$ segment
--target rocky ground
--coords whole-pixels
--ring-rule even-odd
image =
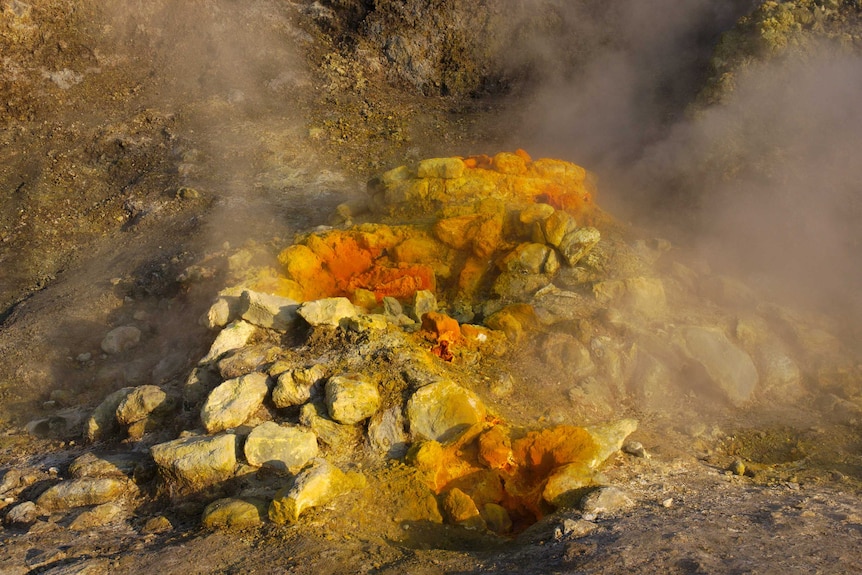
[[[807,312],[719,272],[685,246],[621,224],[600,210],[602,190],[581,168],[547,164],[515,150],[532,86],[542,75],[577,69],[595,36],[565,34],[572,22],[554,3],[475,10],[453,3],[276,2],[150,3],[131,9],[123,3],[0,1],[3,113],[0,154],[0,425],[0,573],[198,572],[417,573],[525,572],[851,573],[859,560],[862,439],[858,352],[843,319]],[[859,39],[853,2],[764,2],[719,45],[697,107],[718,103],[753,60],[811,48],[817,35],[839,40],[849,51]],[[187,473],[168,450],[178,442],[228,441],[227,464],[203,463]],[[292,460],[260,440],[274,426],[307,434],[290,440]],[[348,307],[324,319],[297,303],[346,296]],[[248,377],[251,405],[225,407],[218,394]],[[241,343],[224,344],[224,326],[251,326]],[[613,24],[614,12],[585,1],[584,12]],[[527,445],[555,462],[551,467],[529,462]],[[563,46],[567,58],[548,59],[548,50]],[[441,314],[423,322],[422,306]]]

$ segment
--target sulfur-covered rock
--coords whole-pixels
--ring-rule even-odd
[[[544,240],[548,245],[559,248],[563,241],[564,237],[577,229],[576,223],[573,217],[563,210],[556,210],[549,217],[542,221],[540,227]]]
[[[601,238],[601,234],[597,229],[590,227],[582,227],[568,233],[563,237],[558,247],[561,255],[565,261],[570,266],[574,266],[596,246]]]
[[[346,474],[323,458],[314,459],[312,464],[297,475],[291,485],[280,490],[276,494],[268,509],[268,515],[271,521],[278,524],[293,523],[297,522],[303,511],[309,508],[325,505],[337,497],[365,486],[365,479],[363,474],[352,472]]]
[[[107,354],[112,355],[121,353],[130,349],[138,345],[141,337],[141,330],[134,326],[120,326],[108,332],[101,343],[101,349]]]
[[[308,401],[312,395],[312,388],[326,376],[326,369],[321,363],[307,368],[290,369],[281,373],[278,378],[272,393],[272,399],[275,407],[282,408],[300,405]]]
[[[416,174],[418,178],[433,178],[454,179],[459,178],[463,175],[465,168],[465,163],[459,158],[449,157],[447,158],[433,158],[420,161],[417,167]]]
[[[480,398],[472,392],[448,380],[443,380],[423,387],[416,391],[407,403],[407,414],[410,430],[415,441],[423,439],[444,442],[453,441],[469,428],[485,419],[486,409]]]
[[[548,503],[556,507],[570,507],[575,505],[580,499],[583,494],[584,489],[592,485],[594,481],[594,470],[585,462],[577,462],[562,466],[554,470],[549,476],[542,493],[542,498]]]
[[[236,454],[237,448],[237,437],[231,434],[223,434],[214,436],[195,436],[183,438],[152,446],[151,453],[161,476],[167,481],[182,489],[192,491],[227,480],[233,475],[237,464]]]
[[[555,213],[555,209],[548,204],[542,203],[535,203],[526,207],[519,213],[518,218],[520,223],[529,226],[543,221]]]
[[[200,363],[206,363],[215,360],[228,351],[240,348],[246,345],[254,334],[257,328],[253,325],[240,319],[231,323],[220,332],[211,346],[209,351]]]
[[[85,433],[88,440],[92,442],[104,439],[119,431],[119,423],[116,418],[116,410],[128,394],[132,392],[134,388],[130,387],[124,387],[112,393],[104,399],[100,405],[96,408],[85,424]]]
[[[356,317],[357,313],[355,306],[351,303],[349,299],[342,297],[336,297],[311,301],[304,303],[298,310],[299,315],[309,324],[313,326],[319,326],[324,325],[338,327],[343,319]]]
[[[483,530],[486,528],[486,524],[479,511],[475,503],[471,497],[458,488],[454,488],[445,493],[443,497],[442,506],[445,516],[450,523],[462,526],[468,529]]]
[[[296,322],[299,303],[293,299],[247,290],[242,293],[240,300],[240,307],[242,319],[254,325],[279,331],[289,331]]]
[[[153,414],[165,414],[173,409],[175,402],[167,393],[158,386],[150,385],[144,385],[132,389],[121,401],[116,410],[116,419],[122,425],[128,425],[144,419]]]
[[[547,261],[551,260],[550,267],[555,272],[558,266],[556,256],[553,251],[547,245],[536,243],[525,243],[518,246],[500,261],[499,267],[504,271],[519,273],[535,274],[548,273],[546,267]]]
[[[595,469],[615,453],[620,450],[627,437],[633,433],[637,428],[638,424],[637,420],[631,419],[623,419],[617,421],[588,427],[587,430],[590,434],[597,448],[595,452],[595,456],[589,463],[590,467]]]
[[[136,493],[138,488],[129,480],[117,478],[82,478],[64,481],[49,488],[38,497],[36,503],[40,508],[51,511],[67,510],[78,507],[108,503]]]
[[[244,447],[244,451],[246,459],[250,465],[267,467],[281,471],[298,472],[310,460],[318,455],[317,436],[313,431],[293,426],[283,426],[271,421],[267,421],[255,427],[247,437]]]
[[[267,516],[267,503],[263,500],[255,498],[244,499],[240,498],[224,498],[211,502],[203,511],[202,524],[205,528],[213,530],[239,530],[261,526]]]
[[[504,332],[509,341],[515,343],[522,341],[528,331],[532,330],[539,324],[533,307],[527,304],[514,304],[505,307],[489,316],[485,321],[485,325],[490,328]]]
[[[268,383],[268,376],[260,372],[256,372],[224,382],[215,388],[210,394],[201,409],[201,420],[208,433],[212,433],[236,427],[244,423],[249,416],[261,406],[269,390]]]
[[[380,407],[381,398],[376,384],[366,381],[356,374],[330,377],[325,384],[325,402],[331,418],[340,423],[350,425],[363,421],[373,415]]]
[[[706,377],[706,384],[716,391],[721,393],[734,405],[743,405],[753,397],[759,378],[756,368],[750,356],[744,351],[732,343],[720,329],[689,326],[680,330],[677,339],[678,344],[688,358],[702,366]]]
[[[485,503],[480,511],[483,518],[488,529],[498,534],[505,534],[511,531],[513,526],[512,520],[507,510],[501,505],[493,503]]]
[[[132,452],[121,452],[106,454],[97,454],[93,452],[88,452],[75,459],[69,466],[69,474],[74,478],[97,477],[113,477],[118,478],[131,477],[138,466],[143,464],[143,454]]]
[[[358,443],[362,435],[362,429],[358,426],[341,424],[331,419],[328,415],[327,408],[323,401],[311,401],[302,406],[300,413],[300,423],[312,430],[323,443],[333,448],[350,449]]]

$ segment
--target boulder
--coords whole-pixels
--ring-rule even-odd
[[[318,449],[317,436],[313,431],[299,427],[291,426],[283,426],[269,420],[255,427],[247,437],[244,448],[245,457],[249,464],[255,466],[261,466],[292,473],[297,473],[310,460],[318,455]]]
[[[64,481],[49,488],[39,496],[35,503],[41,508],[50,511],[61,511],[83,506],[96,505],[115,501],[136,492],[136,487],[130,480],[115,478],[83,478]]]
[[[260,407],[269,390],[268,383],[268,376],[264,373],[257,372],[224,382],[215,388],[210,394],[201,409],[201,420],[208,433],[212,433],[236,427],[245,422],[247,418]]]
[[[321,381],[326,375],[326,368],[321,364],[317,364],[308,368],[302,368],[287,370],[279,375],[272,393],[272,399],[275,406],[279,408],[284,408],[303,404],[311,398],[314,385]]]
[[[416,391],[407,403],[407,413],[410,430],[414,440],[432,440],[442,442],[453,441],[472,426],[484,420],[487,411],[480,398],[472,392],[448,380],[443,380],[423,387]]]
[[[102,440],[119,431],[119,423],[116,418],[116,413],[119,406],[130,392],[135,388],[129,387],[124,387],[108,395],[94,411],[85,424],[85,432],[87,440],[92,442]]]
[[[340,423],[350,425],[358,423],[372,416],[380,408],[381,398],[376,384],[366,381],[357,375],[343,375],[329,378],[325,385],[325,401],[330,417]]]
[[[292,299],[248,290],[242,292],[240,299],[240,307],[242,319],[254,325],[279,331],[288,331],[295,325],[299,303]]]
[[[243,347],[247,344],[256,331],[256,326],[242,320],[238,320],[231,323],[220,332],[211,346],[209,351],[200,363],[207,363],[217,359],[225,353],[229,351]]]
[[[357,316],[357,311],[349,299],[342,297],[334,297],[310,301],[303,304],[298,308],[298,314],[309,324],[313,326],[319,326],[323,325],[337,327],[339,326],[342,319],[351,318]]]
[[[116,419],[122,425],[129,425],[135,422],[142,420],[155,413],[164,414],[172,410],[176,402],[164,391],[160,387],[152,385],[144,385],[133,389],[122,399],[116,410]]]
[[[560,254],[569,266],[574,266],[596,246],[601,238],[601,234],[597,229],[590,227],[583,227],[567,233],[560,242],[559,247]]]
[[[215,436],[195,436],[182,438],[153,446],[151,452],[161,476],[167,481],[185,490],[195,490],[227,480],[233,475],[237,464],[236,454],[237,448],[237,437],[231,434],[223,434]]]
[[[720,329],[689,326],[681,329],[677,337],[677,343],[687,357],[698,364],[703,368],[707,385],[724,396],[734,405],[741,406],[752,398],[759,379],[756,368],[750,356],[744,351],[732,343]]]
[[[121,353],[137,346],[140,341],[141,335],[141,330],[134,326],[120,326],[108,332],[101,343],[101,349],[107,354],[112,355]]]
[[[335,498],[348,492],[365,486],[365,478],[359,473],[345,473],[324,459],[318,458],[313,460],[312,464],[297,475],[292,484],[278,491],[269,506],[268,515],[273,522],[280,524],[296,522],[303,511],[309,508],[325,505]]]
[[[213,530],[239,530],[261,526],[267,516],[267,505],[264,500],[253,498],[246,499],[234,498],[224,498],[212,502],[203,510],[202,523],[205,528]]]

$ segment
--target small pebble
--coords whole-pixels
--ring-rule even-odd
[[[643,458],[647,458],[649,457],[643,445],[639,442],[635,441],[631,441],[624,444],[622,448],[623,452],[636,457]]]
[[[673,498],[669,498],[662,501],[662,506],[666,508],[669,508],[673,506],[674,502]]]
[[[728,467],[728,471],[735,475],[741,476],[745,474],[746,468],[745,464],[740,460],[736,458]]]

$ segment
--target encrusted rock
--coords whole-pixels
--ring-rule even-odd
[[[407,405],[407,414],[411,433],[415,440],[424,439],[446,442],[454,440],[472,426],[484,420],[486,413],[485,405],[474,393],[448,380],[444,380],[422,387],[413,394]]]
[[[465,168],[465,164],[460,158],[450,157],[433,158],[420,161],[417,167],[416,175],[420,178],[435,178],[452,179],[459,178],[463,175]]]
[[[278,378],[272,393],[272,399],[275,407],[282,408],[303,404],[311,398],[314,385],[321,381],[326,375],[326,368],[321,364],[316,364],[308,368],[290,369],[281,373]]]
[[[260,526],[267,516],[267,504],[264,500],[253,498],[246,499],[234,498],[224,498],[212,502],[203,510],[202,525],[207,529],[238,530]]]
[[[170,398],[166,392],[157,386],[151,385],[145,385],[133,389],[122,399],[116,410],[116,420],[123,425],[128,425],[144,419],[155,412],[165,413],[170,411],[174,406],[175,402]]]
[[[300,413],[300,423],[312,429],[321,441],[328,446],[344,449],[350,448],[359,442],[362,432],[360,426],[341,424],[329,418],[326,406],[322,401],[312,401],[302,406]]]
[[[49,488],[39,496],[35,503],[41,508],[51,511],[65,510],[77,507],[101,504],[111,502],[131,494],[137,491],[135,485],[128,480],[115,478],[82,478],[64,481]]]
[[[449,522],[470,529],[482,530],[486,528],[486,524],[472,498],[458,488],[454,488],[444,494],[443,498],[442,507],[445,515]]]
[[[566,234],[561,241],[559,245],[560,254],[569,266],[574,266],[585,256],[590,252],[601,239],[601,234],[597,229],[590,227],[584,227],[575,230]]]
[[[259,425],[252,430],[245,442],[244,453],[249,464],[255,466],[262,466],[293,473],[297,472],[310,460],[318,455],[317,435],[310,430],[292,426],[283,426],[269,420]]]
[[[194,490],[227,480],[233,475],[237,464],[236,454],[237,448],[237,437],[231,433],[214,436],[195,436],[182,438],[153,446],[151,452],[160,473],[165,479],[184,489]]]
[[[526,243],[518,245],[515,249],[502,259],[499,265],[502,270],[515,273],[539,274],[542,273],[554,273],[559,267],[556,256],[554,251],[544,244],[536,243]]]
[[[247,290],[242,293],[240,300],[241,318],[250,323],[262,327],[282,331],[287,331],[293,327],[296,321],[299,303],[288,298]]]
[[[108,395],[94,411],[85,424],[85,432],[86,436],[89,441],[98,441],[106,438],[119,431],[119,424],[116,418],[116,411],[127,395],[131,393],[134,388],[130,387],[124,387]]]
[[[405,431],[405,422],[400,406],[378,412],[372,417],[368,426],[368,439],[371,446],[375,451],[389,458],[398,459],[406,455],[409,439]]]
[[[134,326],[120,326],[108,332],[101,343],[101,349],[107,354],[111,355],[121,353],[137,346],[140,341],[141,335],[141,330]]]
[[[376,384],[366,381],[357,375],[332,376],[325,384],[325,400],[328,411],[332,419],[344,424],[352,425],[368,418],[378,410],[381,400],[379,392]]]
[[[361,474],[353,472],[345,473],[324,459],[318,458],[313,461],[311,465],[298,474],[291,485],[278,491],[269,506],[268,515],[271,521],[279,524],[296,522],[303,511],[309,508],[324,505],[339,496],[348,492],[365,486],[365,478]]]
[[[200,363],[206,363],[215,360],[228,351],[240,348],[246,345],[254,334],[257,328],[253,325],[240,319],[231,323],[220,332],[211,346],[209,351]]]
[[[201,420],[209,434],[236,427],[244,423],[249,416],[260,407],[269,390],[268,383],[268,377],[265,373],[256,372],[235,379],[229,380],[219,385],[212,391],[201,409]]]
[[[304,303],[298,310],[299,315],[309,324],[313,326],[319,326],[324,325],[338,327],[343,319],[355,317],[358,312],[349,299],[342,297],[335,297],[311,301]]]

